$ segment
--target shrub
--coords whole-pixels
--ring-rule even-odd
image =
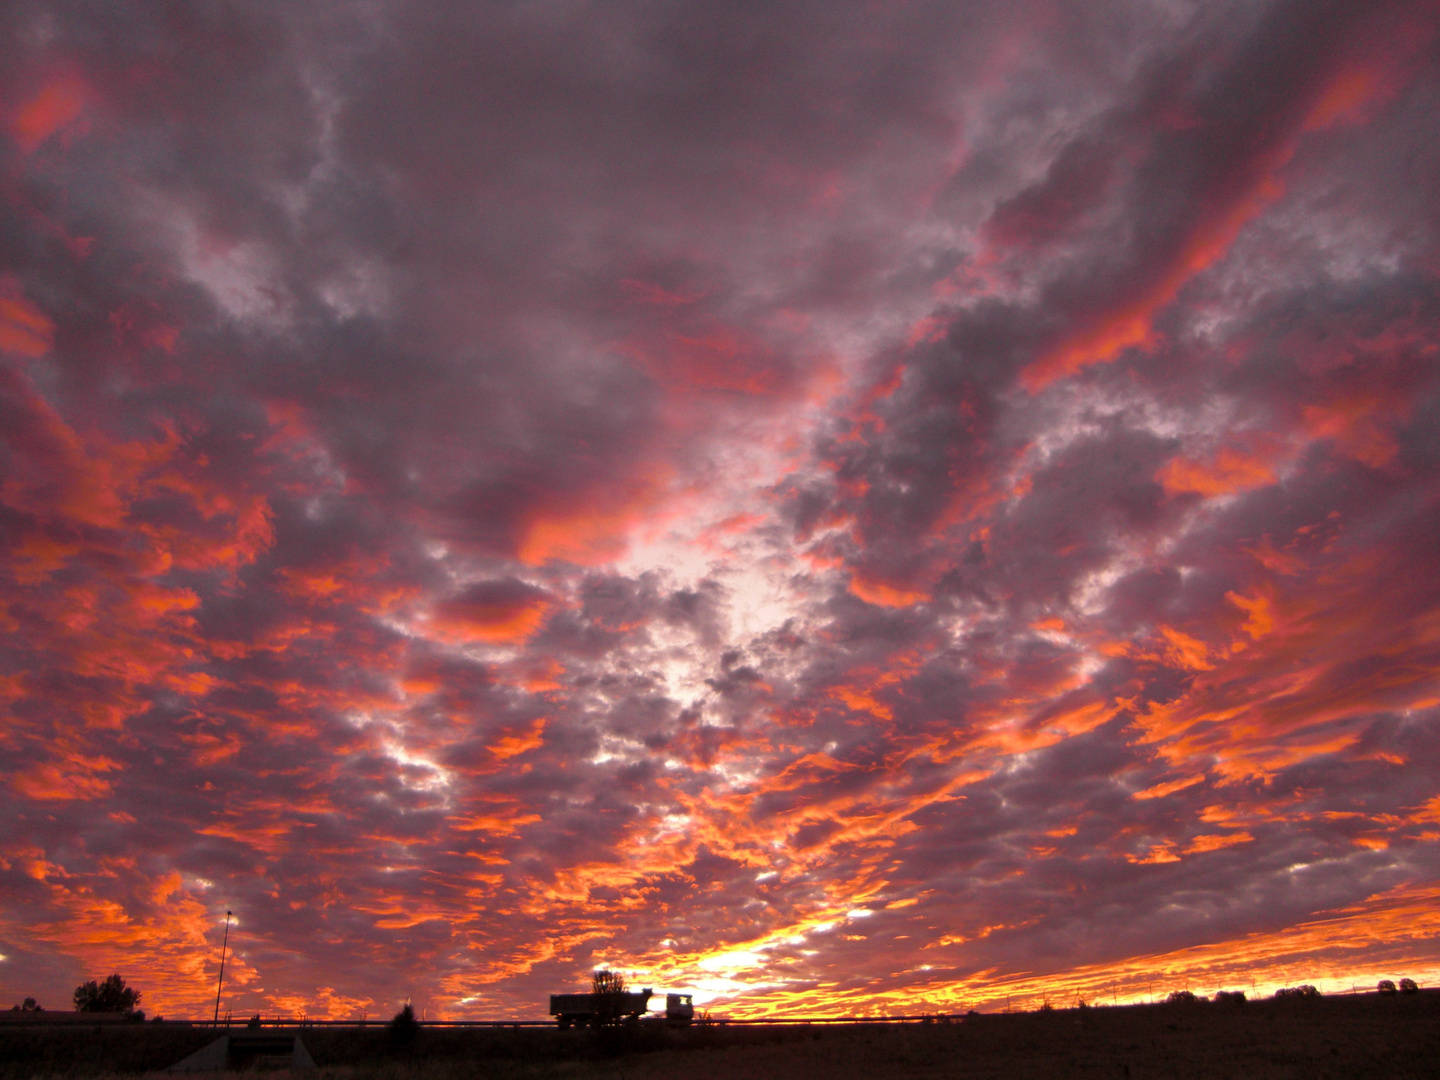
[[[1406,994],[1411,994],[1418,993],[1419,988],[1417,984],[1414,980],[1407,977],[1400,980],[1399,987],[1400,992]]]
[[[408,1000],[399,1012],[393,1017],[388,1029],[389,1038],[395,1045],[405,1047],[413,1043],[418,1035],[420,1026],[414,1015],[412,1004]]]
[[[1243,991],[1222,991],[1217,992],[1215,996],[1215,1003],[1237,1005],[1244,1005],[1248,999]]]
[[[1397,992],[1396,984],[1391,980],[1387,979],[1381,979],[1377,985],[1377,989],[1380,994],[1388,996],[1395,995]]]
[[[1274,995],[1275,999],[1315,999],[1321,996],[1317,988],[1309,984],[1303,984],[1295,987],[1282,988],[1276,991]]]
[[[1167,1004],[1186,1005],[1190,1005],[1195,1004],[1198,1000],[1196,995],[1192,991],[1188,990],[1180,990],[1171,992],[1167,998]]]

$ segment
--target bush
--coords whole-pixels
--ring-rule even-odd
[[[76,988],[72,997],[76,1010],[82,1012],[100,1012],[133,1014],[142,997],[141,992],[127,986],[121,976],[113,974],[101,982],[89,981]]]
[[[1317,988],[1309,984],[1303,984],[1295,987],[1282,988],[1276,991],[1274,995],[1275,999],[1318,999],[1321,995]]]
[[[1168,1004],[1177,1005],[1192,1005],[1198,1002],[1198,998],[1192,991],[1188,990],[1171,991],[1166,1000]]]
[[[1377,985],[1377,989],[1380,994],[1388,996],[1395,995],[1397,992],[1396,984],[1391,980],[1387,979],[1381,979]]]
[[[1220,1004],[1243,1005],[1248,1001],[1243,991],[1218,991],[1215,996],[1215,1002]]]
[[[407,1001],[401,1010],[393,1017],[388,1029],[388,1033],[392,1043],[401,1047],[408,1047],[414,1042],[419,1032],[420,1024],[415,1018],[412,1005]]]
[[[1400,980],[1399,987],[1400,992],[1404,994],[1411,994],[1418,993],[1419,988],[1417,984],[1414,980],[1407,977]]]

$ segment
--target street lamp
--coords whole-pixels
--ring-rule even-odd
[[[220,962],[219,975],[217,982],[217,993],[213,1021],[213,1026],[218,1026],[218,1012],[222,988],[226,949],[228,945],[228,929],[233,912],[227,909],[224,936],[222,940],[222,953]]]

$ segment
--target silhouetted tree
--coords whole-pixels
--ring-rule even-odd
[[[418,1034],[420,1026],[414,1015],[412,1004],[408,1000],[401,1010],[393,1017],[388,1029],[391,1041],[398,1046],[406,1047],[413,1043]]]
[[[36,1012],[40,1012],[44,1011],[43,1007],[38,1004],[35,998],[26,996],[23,1001],[23,1003],[12,1006],[12,1011]]]
[[[626,1010],[627,1002],[626,998],[627,990],[625,980],[622,974],[608,969],[599,969],[592,973],[592,994],[594,995],[595,1021],[598,1026],[612,1026],[619,1023]]]
[[[127,986],[121,976],[113,974],[100,982],[90,981],[79,986],[74,990],[73,999],[76,1010],[82,1012],[104,1012],[134,1014],[142,996],[141,992]]]
[[[1407,977],[1401,979],[1399,985],[1400,992],[1404,994],[1411,994],[1418,993],[1418,984],[1412,979]]]
[[[1167,1003],[1181,1005],[1191,1005],[1196,1004],[1198,1000],[1195,994],[1189,990],[1178,990],[1170,993],[1167,998]]]
[[[1377,985],[1377,989],[1380,994],[1388,996],[1397,994],[1397,989],[1395,984],[1392,980],[1386,979],[1381,979]]]

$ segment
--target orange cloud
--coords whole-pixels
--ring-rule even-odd
[[[111,783],[95,772],[119,768],[114,762],[101,762],[97,766],[80,759],[73,759],[63,765],[52,763],[40,763],[16,776],[12,782],[15,790],[26,797],[42,801],[93,800],[107,795],[111,790]]]
[[[830,692],[833,697],[843,702],[849,707],[859,712],[866,712],[880,719],[888,721],[893,720],[893,713],[887,706],[877,700],[871,692],[847,686],[834,687]]]
[[[498,644],[516,644],[528,638],[538,629],[553,606],[553,600],[543,590],[512,580],[475,583],[460,594],[435,605],[428,626],[446,640],[472,640]]]
[[[1127,855],[1126,857],[1129,862],[1139,865],[1155,865],[1182,861],[1180,855],[1175,852],[1173,843],[1166,842],[1150,848],[1145,856]]]
[[[1132,798],[1138,800],[1160,798],[1188,788],[1205,780],[1205,774],[1198,774],[1193,776],[1159,784],[1133,794]]]
[[[1223,497],[1275,483],[1276,477],[1268,462],[1260,458],[1247,456],[1225,447],[1211,463],[1202,463],[1174,457],[1156,474],[1156,479],[1169,494],[1195,493],[1208,497]]]
[[[1205,834],[1195,837],[1185,849],[1186,854],[1203,853],[1241,844],[1253,842],[1254,838],[1249,832],[1242,832],[1231,834]]]
[[[1159,631],[1169,644],[1164,653],[1166,659],[1174,665],[1190,671],[1203,671],[1214,670],[1215,664],[1211,661],[1209,647],[1204,643],[1169,626],[1160,626]]]
[[[1275,622],[1270,598],[1262,594],[1251,597],[1244,596],[1234,592],[1226,592],[1226,599],[1231,603],[1245,612],[1247,617],[1240,629],[1252,640],[1256,641],[1270,634],[1274,630]]]
[[[849,586],[850,591],[859,598],[874,605],[894,608],[905,607],[928,600],[930,595],[920,590],[910,589],[867,578],[857,573],[851,575]]]
[[[1128,307],[1109,315],[1095,325],[1074,334],[1061,345],[1051,350],[1022,372],[1021,381],[1030,392],[1037,392],[1058,379],[1072,375],[1091,365],[1114,360],[1124,349],[1154,345],[1151,324],[1153,313],[1170,300],[1188,275],[1176,272],[1161,281],[1162,286]]]
[[[561,560],[589,566],[612,561],[626,552],[630,530],[653,515],[668,493],[673,474],[669,466],[653,465],[614,485],[577,494],[569,506],[540,508],[527,521],[515,556],[527,566],[540,566],[550,560]]]
[[[543,737],[546,721],[543,717],[532,722],[528,729],[514,733],[507,733],[491,745],[491,752],[499,760],[508,759],[541,747],[544,742]]]

